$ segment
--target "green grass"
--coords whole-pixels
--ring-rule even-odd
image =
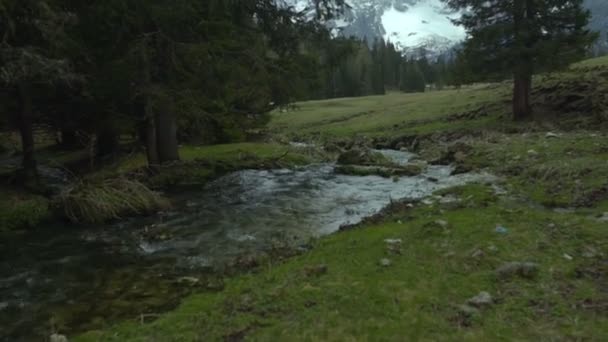
[[[603,57],[599,57],[585,60],[581,62],[577,63],[572,66],[574,69],[578,68],[607,67],[608,65],[608,56],[601,56]]]
[[[608,140],[605,133],[581,131],[582,132],[561,132],[557,138],[547,138],[545,133],[535,133],[511,135],[496,135],[488,139],[482,139],[474,141],[476,154],[469,160],[476,168],[488,167],[495,173],[507,176],[516,191],[524,193],[528,198],[549,206],[585,206],[594,204],[594,193],[608,187]]]
[[[198,160],[203,160],[211,162],[231,162],[235,163],[242,160],[250,158],[264,160],[282,158],[285,162],[300,163],[307,162],[307,156],[300,151],[278,143],[255,143],[249,142],[245,143],[226,144],[205,146],[183,145],[179,147],[179,152],[181,160],[185,162],[190,162]],[[116,164],[103,171],[108,172],[127,173],[147,165],[146,157],[142,152],[123,158]]]
[[[160,317],[156,322],[142,325],[135,321],[77,337],[74,341],[213,341],[239,337],[260,341],[429,340],[464,340],[473,341],[553,339],[592,340],[608,340],[608,318],[605,311],[608,295],[605,291],[605,278],[595,276],[606,273],[606,264],[600,253],[606,256],[608,232],[602,224],[588,217],[529,208],[516,201],[497,198],[487,186],[472,185],[452,190],[462,201],[459,206],[421,205],[412,210],[398,210],[385,223],[334,235],[321,240],[312,251],[281,264],[268,265],[257,272],[230,280],[223,292],[191,296],[176,310]],[[535,279],[500,280],[494,270],[506,261],[530,261],[540,264],[540,275]],[[470,317],[459,314],[458,306],[481,291],[488,291],[497,302]],[[402,238],[402,254],[396,255],[388,253],[384,239]],[[327,274],[311,275],[305,269],[322,264],[327,266]],[[387,268],[379,265],[380,258],[389,258],[393,264]],[[507,234],[496,233],[497,223],[509,228]],[[449,222],[446,229],[432,223],[439,219]],[[473,256],[478,249],[483,255]],[[592,256],[585,251],[595,251]]]
[[[0,198],[0,232],[10,230],[25,228],[33,228],[51,218],[50,201],[41,196],[3,187],[0,187],[0,191],[2,195]]]
[[[507,95],[508,88],[501,85],[479,85],[457,89],[409,94],[393,92],[383,96],[372,96],[356,98],[345,98],[298,103],[294,110],[274,113],[271,125],[271,130],[279,133],[308,134],[320,132],[325,135],[336,136],[348,136],[354,134],[379,135],[385,135],[402,131],[416,131],[420,124],[437,120],[450,114],[464,113],[485,105],[494,104]],[[442,123],[442,127],[449,127],[451,123]]]

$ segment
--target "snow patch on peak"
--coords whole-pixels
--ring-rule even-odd
[[[434,50],[435,46],[441,47],[453,45],[463,40],[466,35],[464,28],[454,25],[451,20],[457,18],[458,14],[447,14],[440,0],[422,0],[408,7],[407,11],[401,11],[393,6],[383,13],[381,20],[385,30],[385,40],[389,40],[398,46],[404,49],[408,49],[422,47],[427,47]]]

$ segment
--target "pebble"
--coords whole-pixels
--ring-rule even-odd
[[[570,255],[566,253],[564,253],[563,256],[566,260],[572,261],[573,259],[574,258]]]
[[[480,249],[478,249],[474,251],[471,255],[472,258],[477,258],[475,259],[483,257],[485,253]]]
[[[478,309],[468,305],[461,305],[458,307],[458,311],[465,316],[469,317],[474,315],[480,311]]]
[[[508,229],[505,227],[501,225],[496,225],[495,231],[498,233],[503,234],[504,234],[508,233]]]
[[[384,267],[386,267],[391,266],[392,262],[388,259],[386,258],[384,258],[380,260],[380,265]]]
[[[545,136],[547,138],[558,138],[559,136],[558,134],[551,132],[547,132]]]
[[[428,206],[433,205],[434,203],[434,201],[430,199],[423,199],[425,200],[420,201],[424,204]]]
[[[591,246],[585,246],[584,249],[583,253],[582,251],[582,256],[586,258],[593,258],[599,255],[599,254],[596,248]]]
[[[467,300],[466,304],[475,307],[480,307],[487,306],[493,304],[494,301],[492,297],[488,292],[484,291],[482,291],[477,295]]]
[[[65,335],[57,334],[56,333],[51,335],[49,341],[52,342],[68,342],[68,340],[66,336]]]
[[[402,240],[400,239],[385,239],[384,241],[386,244],[387,251],[391,254],[401,254],[401,248]]]
[[[434,221],[435,224],[443,228],[447,228],[448,226],[448,222],[444,220],[438,220]]]
[[[304,271],[307,276],[319,276],[327,273],[328,269],[327,265],[321,264],[322,265],[311,266],[305,267]]]
[[[178,283],[189,283],[190,285],[194,285],[198,283],[199,281],[199,279],[195,277],[185,276],[184,277],[180,277],[178,280]]]
[[[532,149],[530,150],[528,150],[527,153],[530,157],[536,157],[540,154],[538,152]]]
[[[529,262],[509,262],[500,266],[496,271],[497,275],[501,278],[507,278],[515,276],[519,276],[523,278],[532,279],[538,274],[539,270],[539,266],[537,263]]]

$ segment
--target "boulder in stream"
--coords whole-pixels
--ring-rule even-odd
[[[364,176],[375,175],[387,178],[398,176],[416,176],[422,173],[424,169],[420,166],[415,164],[407,164],[409,165],[391,167],[379,166],[351,165],[340,165],[335,168],[335,172],[339,174],[349,175]]]
[[[354,148],[340,154],[337,160],[338,164],[345,165],[360,165],[369,166],[373,165],[384,166],[391,166],[395,163],[392,162],[386,157],[380,153],[371,151],[366,149]]]

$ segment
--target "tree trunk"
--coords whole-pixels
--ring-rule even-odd
[[[531,2],[527,0],[515,0],[513,6],[513,18],[515,47],[514,56],[514,83],[512,104],[513,108],[513,116],[514,120],[519,121],[528,119],[532,116],[532,112],[530,102],[530,96],[532,81],[533,66],[532,59],[530,55],[531,41],[530,15],[532,14]]]
[[[26,85],[22,84],[18,84],[18,95],[20,103],[20,108],[18,122],[21,137],[23,154],[22,165],[24,180],[24,184],[29,185],[39,185],[39,179],[37,169],[36,161],[34,157],[34,151],[35,147],[34,142],[32,120],[32,103],[30,95]]]
[[[531,75],[524,72],[517,72],[514,76],[513,104],[513,114],[514,120],[519,121],[529,119],[532,115],[532,111],[530,103],[530,98],[531,86],[532,82]]]
[[[174,115],[172,114],[170,105],[168,99],[164,99],[161,101],[162,105],[158,109],[155,116],[156,126],[156,131],[157,149],[160,163],[179,160],[177,136],[177,127]]]
[[[146,149],[148,164],[149,168],[156,169],[160,165],[160,160],[157,147],[158,145],[156,130],[156,124],[153,115],[150,114],[146,120],[145,136],[146,140]]]
[[[61,130],[61,142],[60,144],[61,148],[68,150],[78,149],[78,148],[82,147],[82,144],[80,144],[77,135],[76,130],[67,128],[65,128]]]
[[[96,148],[97,156],[102,157],[106,156],[110,156],[114,154],[118,151],[119,147],[119,138],[115,128],[114,128],[111,123],[105,125],[98,131],[97,138],[97,144]]]

